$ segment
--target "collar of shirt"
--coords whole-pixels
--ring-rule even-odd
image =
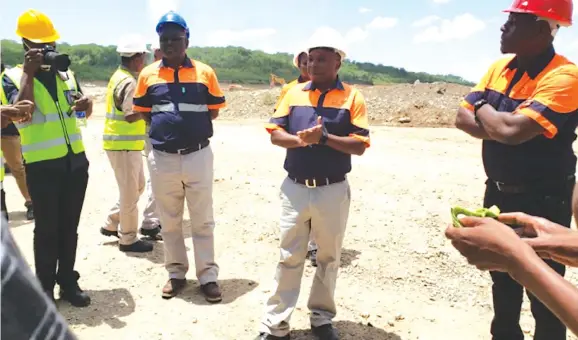
[[[300,75],[297,79],[298,84],[299,83],[303,83],[307,81]]]
[[[535,79],[541,71],[545,69],[547,65],[551,62],[555,55],[555,51],[553,46],[551,46],[535,58],[536,59],[532,65],[526,70],[525,70],[528,75],[531,79]],[[518,58],[514,57],[507,66],[508,69],[513,70],[518,68]]]
[[[132,71],[123,65],[122,64],[119,68],[122,70],[123,70],[131,74],[135,79],[138,78],[138,73],[136,73]]]
[[[340,79],[338,75],[333,86],[328,91],[332,90],[333,89],[344,90],[344,88],[343,84]],[[317,89],[316,88],[312,81],[308,81],[310,82],[308,83],[304,86],[303,91],[314,91]]]
[[[186,68],[193,68],[194,66],[192,61],[186,54],[185,57],[181,65],[179,66]],[[169,67],[167,66],[166,65],[165,58],[163,57],[160,62],[159,64],[159,68],[162,67]]]

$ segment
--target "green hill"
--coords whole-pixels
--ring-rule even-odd
[[[250,50],[240,47],[192,47],[188,49],[188,55],[213,67],[216,71],[220,81],[244,84],[268,84],[271,72],[289,81],[297,77],[299,72],[292,66],[292,55],[285,53],[270,54],[260,51]],[[402,68],[346,60],[339,74],[348,83],[373,85],[391,83],[412,83],[419,79],[422,82],[448,82],[470,86],[474,84],[460,77],[452,75],[433,75],[421,72],[409,72]],[[95,44],[88,44],[72,45],[64,43],[58,45],[58,51],[71,55],[72,67],[82,81],[107,81],[120,61],[120,57],[115,51],[115,46],[103,46]],[[14,65],[22,62],[23,51],[20,43],[10,40],[1,40],[2,60],[5,65]]]

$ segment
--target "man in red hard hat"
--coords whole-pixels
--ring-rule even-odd
[[[504,212],[522,212],[544,218],[570,228],[572,213],[572,194],[575,182],[576,160],[572,147],[576,136],[574,132],[578,124],[578,68],[570,61],[554,51],[553,40],[559,28],[572,25],[572,2],[568,0],[515,0],[511,7],[504,12],[510,13],[508,19],[501,29],[501,52],[516,55],[503,58],[494,63],[482,79],[465,98],[458,111],[456,122],[457,127],[476,138],[482,139],[482,157],[487,176],[484,207],[496,205]],[[491,272],[493,287],[494,316],[491,326],[491,332],[494,340],[523,340],[524,336],[519,324],[521,306],[523,299],[523,287],[504,272]],[[528,293],[532,305],[531,310],[536,322],[535,340],[566,340],[566,326],[533,295]],[[565,273],[565,265],[552,261],[546,261],[562,277]]]

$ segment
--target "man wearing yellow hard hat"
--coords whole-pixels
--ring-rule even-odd
[[[21,37],[24,50],[24,63],[6,71],[2,79],[2,101],[10,104],[27,99],[35,104],[35,109],[22,119],[15,122],[21,136],[22,152],[25,162],[27,182],[35,211],[34,250],[36,275],[47,295],[54,300],[53,290],[56,283],[60,285],[60,297],[78,307],[90,305],[90,298],[78,285],[79,273],[74,270],[78,238],[77,231],[88,181],[88,162],[77,117],[89,117],[92,112],[92,100],[83,94],[73,72],[68,69],[70,62],[67,56],[57,52],[55,42],[61,37],[46,14],[31,9],[22,13],[18,20],[16,33]]]

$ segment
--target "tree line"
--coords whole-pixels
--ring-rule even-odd
[[[220,81],[241,84],[267,84],[270,80],[270,74],[272,73],[289,81],[296,78],[299,74],[292,64],[292,55],[285,53],[268,54],[262,51],[252,50],[241,47],[227,46],[229,47],[192,47],[187,50],[188,55],[213,67],[216,71]],[[369,63],[346,60],[340,71],[340,76],[344,81],[355,84],[377,85],[391,83],[412,83],[418,80],[422,82],[443,82],[454,83],[472,86],[472,83],[458,76],[452,75],[434,75],[423,72],[410,72],[402,68]],[[68,54],[73,62],[71,67],[82,81],[107,81],[120,63],[120,58],[116,52],[116,47],[111,45],[105,46],[94,44],[85,44],[73,45],[62,43],[57,46],[59,52]],[[22,43],[10,40],[1,40],[2,62],[9,67],[22,63],[23,57]]]

